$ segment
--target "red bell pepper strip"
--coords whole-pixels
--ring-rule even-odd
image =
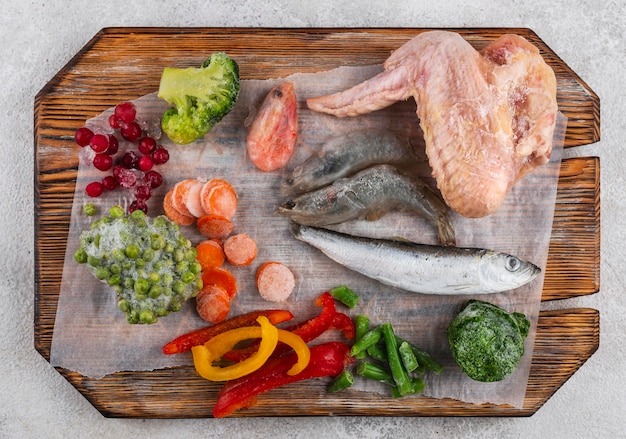
[[[175,354],[190,351],[193,346],[199,345],[203,344],[215,336],[224,332],[241,327],[256,325],[256,319],[260,316],[265,316],[274,325],[293,319],[293,314],[287,310],[258,310],[231,318],[211,326],[196,330],[180,336],[163,346],[162,352],[167,355]]]
[[[333,319],[329,329],[332,329],[342,331],[346,339],[351,340],[355,338],[356,329],[354,321],[347,315],[338,311],[333,317]]]
[[[329,292],[324,292],[315,301],[316,306],[321,306],[322,310],[319,315],[298,324],[284,328],[285,330],[293,333],[302,338],[305,343],[312,341],[330,328],[337,313],[334,299]],[[223,358],[236,362],[243,361],[255,352],[259,343],[254,343],[247,347],[232,351],[225,354]],[[280,343],[276,348],[274,355],[278,355],[284,353],[291,348],[287,345]]]
[[[252,407],[256,402],[257,396],[270,390],[295,382],[308,379],[339,375],[344,369],[346,365],[354,360],[349,355],[349,346],[341,342],[328,342],[310,348],[310,361],[307,367],[297,375],[288,375],[288,371],[297,359],[296,353],[290,353],[280,357],[272,358],[258,370],[238,379],[226,382],[218,395],[217,401],[213,409],[213,417],[222,418],[230,415],[239,409]]]

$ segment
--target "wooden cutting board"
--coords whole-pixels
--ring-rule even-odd
[[[78,165],[78,148],[73,141],[73,134],[85,121],[122,101],[134,99],[157,90],[162,70],[165,66],[196,66],[214,51],[225,51],[239,62],[242,79],[262,79],[285,76],[299,72],[317,72],[343,65],[369,65],[382,63],[392,51],[424,29],[288,29],[208,28],[107,28],[99,32],[36,96],[34,113],[35,163],[35,347],[46,360],[50,360],[50,351]],[[373,415],[400,416],[529,416],[536,412],[599,347],[599,314],[598,310],[577,308],[540,313],[529,381],[523,409],[502,405],[475,405],[458,401],[427,398],[381,400],[379,395],[348,390],[337,394],[327,394],[321,381],[311,380],[274,390],[260,397],[257,406],[233,416]],[[576,157],[562,162],[542,302],[592,294],[600,290],[600,167],[598,157]],[[96,380],[62,368],[56,369],[106,417],[182,418],[209,417],[220,386],[198,378],[191,366],[147,372],[121,372]],[[566,148],[589,144],[599,141],[600,123],[599,98],[533,31],[524,28],[448,29],[459,33],[478,49],[505,33],[516,33],[525,37],[539,48],[557,75],[559,109],[569,120],[565,141]]]

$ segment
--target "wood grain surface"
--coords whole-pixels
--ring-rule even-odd
[[[383,62],[393,50],[424,29],[305,29],[107,28],[99,32],[36,96],[34,112],[35,170],[35,348],[49,361],[51,343],[78,165],[78,148],[73,141],[73,134],[85,121],[124,100],[134,99],[157,90],[163,67],[197,65],[213,51],[226,51],[238,61],[243,79],[262,79],[285,76],[293,73],[322,71],[343,65],[371,65]],[[591,309],[570,309],[558,311],[541,312],[530,377],[523,409],[502,406],[469,404],[458,401],[423,398],[380,401],[379,396],[353,392],[328,395],[321,381],[308,381],[273,391],[260,397],[258,406],[234,416],[396,415],[407,416],[529,416],[536,412],[595,351],[599,344],[599,312]],[[600,165],[598,157],[579,157],[564,160],[561,167],[555,212],[542,300],[547,301],[597,293],[600,287]],[[188,417],[209,417],[219,387],[197,378],[190,368],[182,367],[157,371],[116,373],[98,381],[58,367],[59,372],[105,416],[173,418]],[[525,28],[449,29],[460,33],[478,49],[504,33],[516,33],[525,37],[538,47],[557,75],[559,109],[569,119],[565,141],[566,148],[589,144],[599,141],[600,114],[598,97],[535,33]]]

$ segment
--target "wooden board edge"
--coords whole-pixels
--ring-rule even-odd
[[[477,417],[531,417],[599,348],[599,311],[587,308],[541,311],[539,320],[537,337],[532,359],[531,374],[523,408],[519,409],[504,405],[483,404],[479,405],[448,399],[421,398],[412,400],[390,399],[380,405],[380,395],[349,391],[327,395],[325,388],[327,381],[319,380],[293,384],[260,396],[256,407],[235,413],[232,417],[332,416],[397,416],[420,417],[438,416]],[[192,366],[145,372],[124,372],[111,375],[99,380],[93,380],[71,371],[56,369],[106,418],[157,418],[170,419],[193,418],[210,418],[212,407],[220,387],[197,378]],[[576,355],[571,354],[571,345],[576,345]],[[160,401],[156,396],[168,396]]]

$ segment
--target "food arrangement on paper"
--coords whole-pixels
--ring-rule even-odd
[[[219,418],[253,405],[258,395],[300,380],[327,379],[329,393],[355,389],[397,398],[435,397],[521,406],[528,377],[552,221],[562,139],[554,136],[558,120],[555,75],[534,46],[519,36],[504,35],[478,52],[455,32],[425,31],[397,49],[382,66],[341,67],[331,71],[264,80],[243,80],[236,60],[221,52],[210,54],[201,66],[164,69],[159,91],[105,111],[76,132],[80,163],[50,362],[95,378],[123,370],[150,370],[192,363],[199,377],[224,383],[212,414]],[[90,290],[76,288],[90,275]]]

